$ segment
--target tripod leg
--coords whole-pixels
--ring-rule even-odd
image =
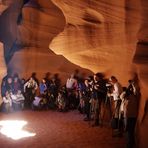
[[[90,102],[89,100],[90,105],[89,112],[89,118],[90,118],[89,123],[90,127],[92,124],[93,119],[94,121],[94,106],[93,102],[94,103],[92,98]]]
[[[102,121],[102,125],[104,123],[106,115],[106,113],[109,113],[109,119],[110,117],[109,122],[112,117],[112,111],[111,98],[106,95],[106,97],[103,107],[104,107],[103,110]]]

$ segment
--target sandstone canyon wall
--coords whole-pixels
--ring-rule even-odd
[[[5,75],[6,77],[7,71],[4,55],[4,50],[3,45],[0,41],[0,84],[2,84],[2,80]],[[2,102],[1,95],[0,96],[0,105]],[[0,92],[1,94],[1,89],[0,88]]]
[[[148,57],[147,53],[148,40],[147,36],[148,32],[147,28],[148,24],[148,4],[147,0],[119,0],[121,1],[113,0],[80,0],[3,0],[3,7],[0,7],[1,11],[0,22],[0,40],[4,45],[4,54],[7,65],[7,69],[13,73],[18,72],[23,77],[28,77],[33,72],[37,72],[39,79],[47,72],[58,73],[66,78],[68,75],[76,69],[81,69],[82,73],[100,72],[104,72],[107,76],[116,75],[122,83],[123,85],[127,85],[127,80],[131,78],[131,73],[137,71],[140,81],[142,96],[140,103],[138,126],[137,131],[140,148],[144,148],[147,146],[146,133],[148,122],[146,102],[148,98],[147,89],[148,81],[147,72]],[[7,9],[3,13],[1,8]]]
[[[129,79],[129,73],[132,67],[133,67],[132,60],[135,51],[137,39],[137,34],[140,24],[140,0],[135,0],[129,1],[123,0],[119,1],[111,0],[110,1],[106,0],[96,1],[98,0],[77,0],[73,1],[69,0],[63,0],[61,1],[57,0],[53,0],[57,6],[59,6],[63,12],[66,19],[66,25],[63,32],[53,39],[51,44],[49,45],[52,50],[58,53],[63,55],[74,63],[90,69],[94,72],[100,71],[104,72],[109,75],[115,74],[119,78],[122,83],[127,84],[127,80]]]
[[[0,26],[1,36],[0,36],[5,46],[5,57],[7,64],[8,70],[11,74],[17,72],[23,77],[28,78],[32,72],[36,72],[40,80],[44,75],[48,71],[52,73],[52,74],[56,73],[60,73],[60,75],[64,78],[68,77],[71,73],[73,73],[75,69],[82,69],[82,73],[92,73],[92,72],[74,64],[69,61],[61,55],[57,55],[52,51],[48,47],[51,41],[59,32],[63,31],[65,24],[65,18],[61,10],[55,5],[51,1],[47,0],[42,1],[40,0],[30,0],[10,1],[10,0],[5,2],[6,5],[9,5],[9,8],[2,13],[1,18],[1,22]]]
[[[1,86],[3,77],[5,77],[7,74],[7,70],[4,54],[4,47],[2,42],[0,42],[0,86]],[[3,13],[8,7],[8,6],[3,4],[1,0],[0,3],[0,16],[2,12]],[[2,103],[1,94],[0,96],[0,105]],[[0,88],[0,94],[1,92],[1,87]]]
[[[141,12],[142,18],[141,25],[140,29],[138,33],[138,41],[134,58],[133,62],[137,65],[138,73],[141,85],[141,90],[142,98],[141,96],[140,106],[139,110],[140,110],[139,114],[139,118],[138,127],[139,127],[137,132],[138,132],[139,147],[144,148],[146,148],[148,145],[147,135],[148,131],[148,93],[148,55],[148,2],[145,0],[141,0],[141,5],[142,9]]]

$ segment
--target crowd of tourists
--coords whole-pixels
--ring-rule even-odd
[[[66,112],[70,110],[78,109],[80,113],[84,114],[84,121],[92,122],[92,126],[99,126],[103,124],[102,109],[105,105],[109,106],[111,117],[111,125],[114,131],[115,135],[122,135],[123,131],[127,131],[127,135],[128,139],[127,147],[132,147],[134,142],[134,131],[137,117],[138,109],[138,103],[140,95],[140,90],[138,84],[137,77],[136,77],[128,82],[130,84],[126,87],[122,87],[118,80],[115,76],[112,76],[107,80],[102,73],[97,73],[93,75],[89,76],[85,78],[81,76],[77,73],[71,74],[63,86],[57,73],[51,79],[49,73],[46,74],[44,78],[40,81],[36,78],[36,73],[32,73],[32,74],[28,80],[21,79],[18,74],[4,76],[1,86],[1,94],[3,101],[1,107],[1,111],[8,113],[22,110],[26,109],[39,110],[44,110],[55,109],[61,112]]]

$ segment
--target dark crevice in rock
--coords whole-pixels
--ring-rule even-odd
[[[6,63],[7,65],[9,63],[11,59],[15,52],[21,48],[22,46],[17,44],[16,42],[18,41],[15,41],[12,46],[9,50],[9,54],[8,54],[5,49],[4,51],[4,55]],[[6,53],[5,54],[5,52],[6,52]]]
[[[22,22],[23,19],[22,10],[18,16],[17,23],[17,25],[20,25]],[[28,3],[30,0],[23,0],[23,4],[21,9],[22,9],[24,5]]]
[[[133,62],[139,64],[147,64],[148,62],[148,42],[143,41],[139,41],[137,44],[136,52],[135,53],[137,54],[135,54]]]
[[[90,23],[99,24],[101,24],[101,22],[97,20],[93,19],[89,17],[85,17],[87,18],[83,18],[84,20]]]
[[[137,44],[139,45],[148,46],[148,42],[143,41],[139,41]]]

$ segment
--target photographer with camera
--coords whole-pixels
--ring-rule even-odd
[[[90,121],[91,117],[90,116],[90,101],[92,94],[92,90],[91,92],[92,88],[92,85],[91,87],[93,78],[94,77],[90,76],[89,77],[85,79],[84,84],[85,84],[84,97],[84,113],[86,114],[86,118],[85,116],[84,121]]]
[[[106,93],[106,89],[105,82],[102,76],[104,76],[100,73],[96,73],[98,74],[94,74],[92,83],[91,84],[92,88],[91,86],[92,92],[92,99],[90,100],[91,106],[91,108],[94,112],[94,122],[93,126],[99,126],[101,117],[101,105],[104,98],[105,100]]]

